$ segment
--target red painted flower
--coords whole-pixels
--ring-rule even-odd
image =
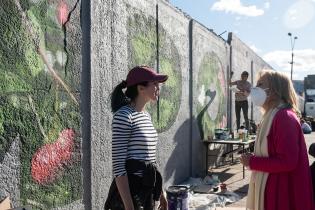
[[[74,148],[74,143],[75,133],[73,129],[64,129],[59,135],[58,139],[54,143],[50,144],[46,144],[36,151],[32,158],[31,165],[31,171],[32,177],[37,183],[42,184],[47,184],[53,182],[58,174],[58,173],[62,171],[64,165],[66,165],[71,160]]]
[[[59,2],[57,9],[57,14],[58,20],[61,25],[64,25],[66,22],[68,18],[68,13],[69,13],[67,4],[63,1],[63,0]]]

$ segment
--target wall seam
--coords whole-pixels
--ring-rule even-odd
[[[193,168],[192,170],[193,161],[192,157],[193,135],[193,118],[194,120],[193,113],[193,19],[190,19],[189,24],[189,98],[190,116],[190,148],[189,152],[190,164],[190,170],[189,174],[191,178]]]
[[[81,3],[81,19],[82,41],[81,49],[82,51],[82,58],[81,81],[80,111],[82,116],[81,121],[82,131],[82,141],[81,143],[83,155],[82,156],[82,168],[83,196],[83,204],[85,209],[92,209],[92,192],[91,185],[92,187],[91,176],[91,113],[91,12],[91,5],[90,1],[83,1]]]

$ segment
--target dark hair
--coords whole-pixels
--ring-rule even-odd
[[[309,148],[309,154],[313,157],[315,157],[315,143],[312,143]]]
[[[116,86],[111,94],[111,109],[113,113],[120,109],[123,106],[127,105],[132,101],[138,96],[138,91],[137,87],[138,85],[147,86],[148,84],[148,82],[142,82],[138,84],[128,87],[127,86],[127,83],[126,81],[122,81],[121,83]],[[127,89],[124,94],[123,89],[126,88],[126,86],[128,88]]]
[[[240,74],[243,76],[247,76],[248,78],[249,74],[247,71],[244,71]]]

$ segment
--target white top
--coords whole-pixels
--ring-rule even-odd
[[[138,112],[133,108],[128,105],[122,107],[115,113],[113,117],[112,128],[112,157],[113,171],[115,177],[125,175],[126,173],[125,163],[127,159],[134,159],[152,162],[156,162],[156,147],[158,136],[156,131],[152,123],[149,113],[145,112]],[[139,172],[134,174],[142,175]]]

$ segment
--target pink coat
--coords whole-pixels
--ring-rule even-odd
[[[266,185],[265,192],[265,210],[315,210],[313,196],[312,183],[306,146],[304,136],[298,119],[295,113],[289,109],[285,109],[278,111],[273,120],[270,131],[267,137],[268,143],[268,150],[269,156],[268,158],[252,156],[249,165],[252,171],[253,170],[268,172],[269,174]]]

